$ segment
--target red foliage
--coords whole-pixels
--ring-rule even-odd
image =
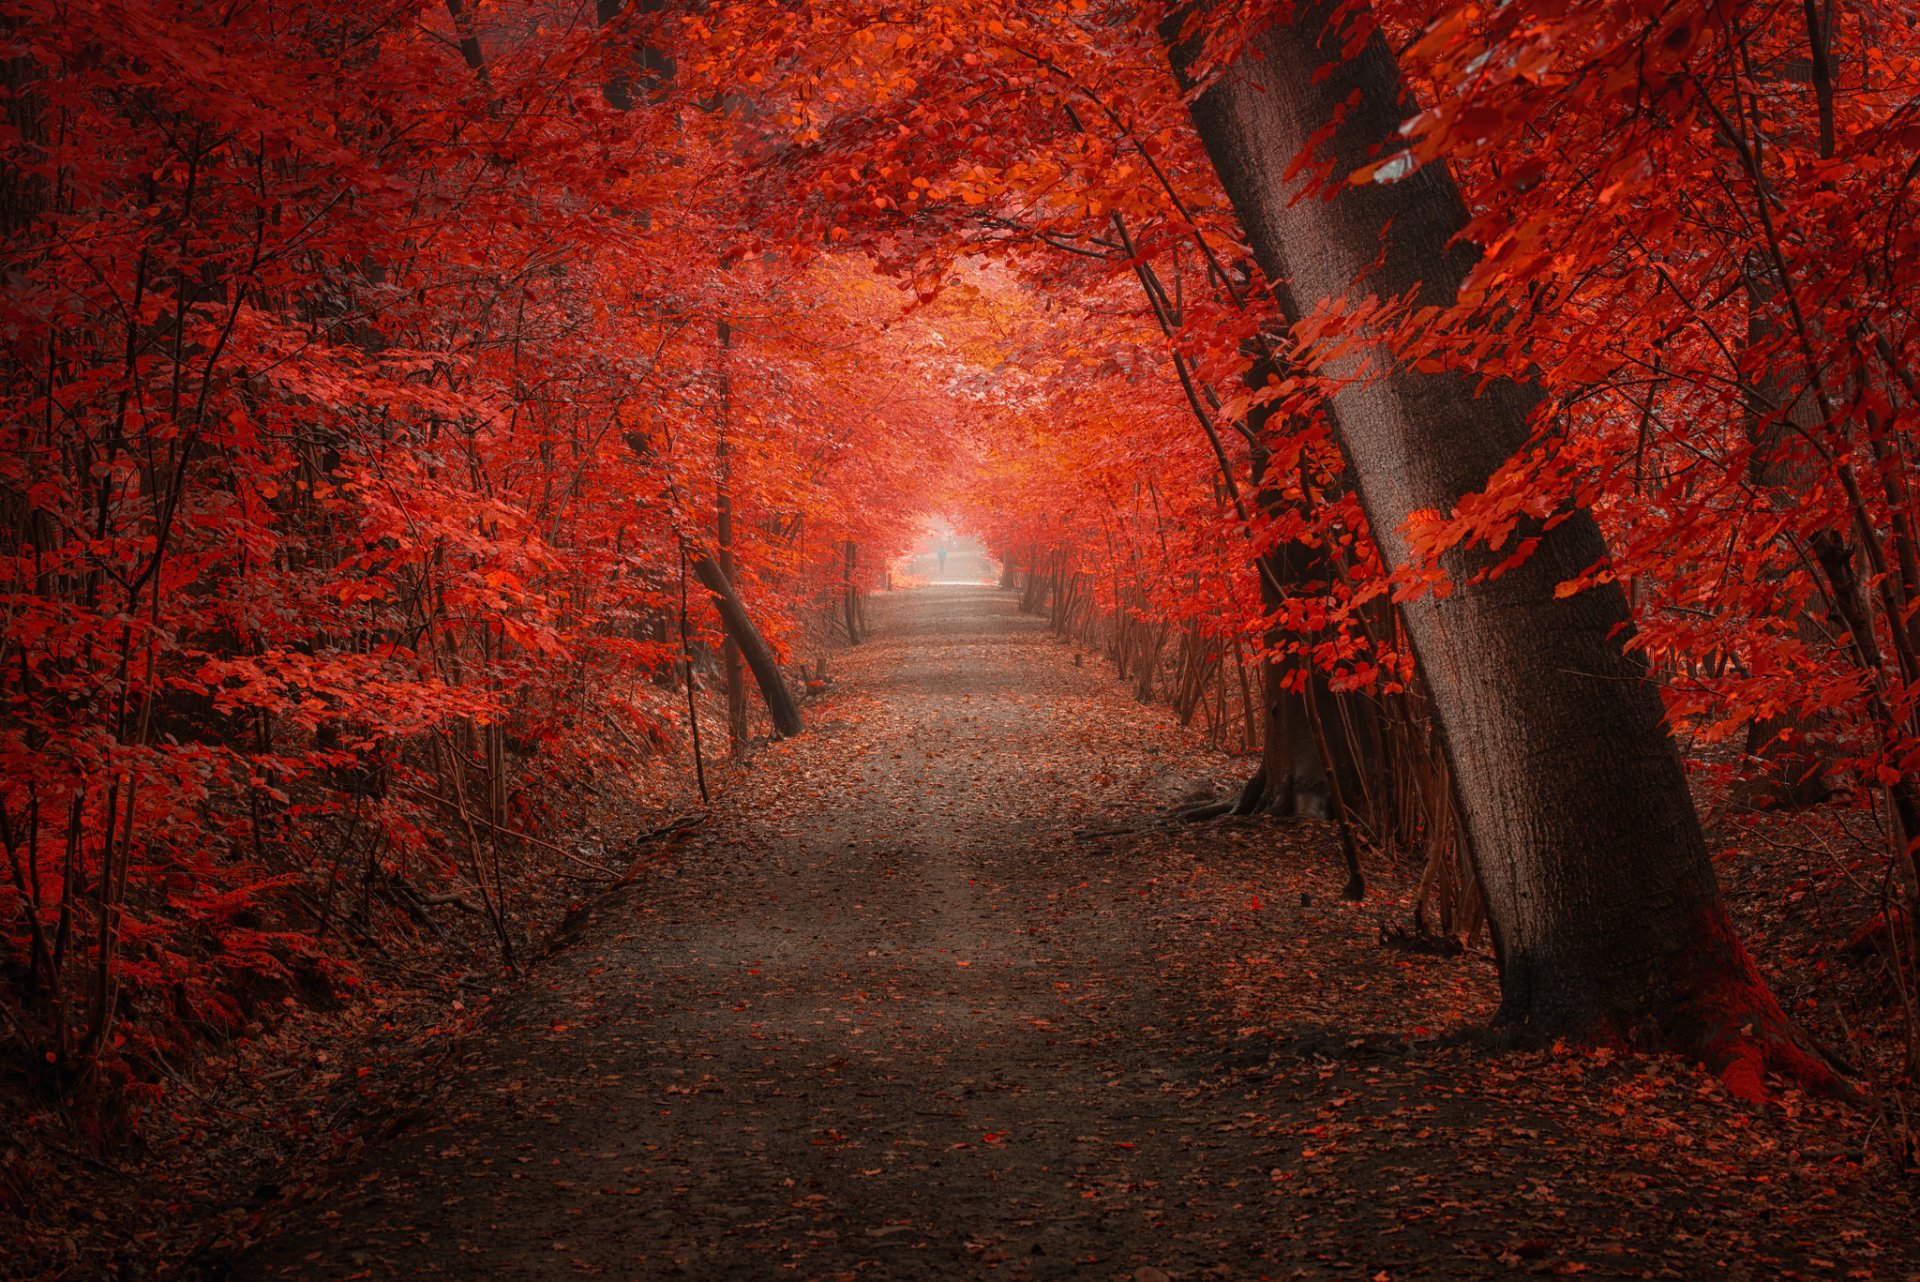
[[[683,550],[716,542],[716,491],[732,497],[739,585],[785,658],[818,651],[855,543],[857,587],[872,586],[931,510],[951,509],[1017,569],[1046,565],[1105,618],[1189,635],[1245,671],[1265,658],[1322,671],[1333,688],[1400,696],[1415,680],[1389,602],[1449,587],[1442,556],[1473,543],[1520,558],[1571,503],[1599,512],[1614,555],[1562,589],[1623,580],[1677,724],[1711,740],[1749,732],[1752,753],[1805,744],[1838,803],[1890,819],[1890,895],[1913,895],[1906,844],[1920,815],[1920,550],[1914,532],[1913,34],[1897,8],[1758,6],[1380,4],[1422,97],[1406,152],[1349,175],[1294,157],[1306,190],[1451,164],[1471,202],[1482,264],[1451,309],[1381,298],[1281,325],[1189,124],[1148,11],[1109,3],[751,4],[627,12],[601,30],[545,0],[374,9],[344,1],[221,9],[181,0],[71,7],[9,0],[0,213],[6,247],[0,771],[5,1010],[50,1082],[150,1077],[155,1059],[242,1027],[265,988],[336,971],[348,945],[427,886],[473,894],[510,943],[512,875],[575,784],[681,742],[678,664],[704,665],[719,635],[702,607],[686,650],[675,627]],[[1418,514],[1415,564],[1383,566],[1317,408],[1332,367],[1351,358],[1536,374],[1550,393],[1531,446],[1453,511]],[[1267,610],[1253,558],[1284,543],[1313,548],[1329,570]],[[1202,15],[1218,63],[1281,5]]]
[[[440,885],[482,900],[505,940],[518,931],[501,862],[541,857],[526,841],[581,783],[678,740],[676,600],[681,546],[712,541],[715,485],[729,469],[741,580],[775,646],[793,656],[811,605],[840,591],[844,541],[864,547],[862,584],[914,533],[923,487],[917,464],[940,407],[890,405],[862,371],[895,311],[886,292],[831,266],[723,260],[737,210],[711,175],[732,168],[725,126],[679,100],[616,113],[603,101],[608,49],[532,4],[487,13],[478,70],[447,54],[448,17],[430,5],[214,9],[187,3],[8,9],[6,404],[3,682],[5,1005],[34,1060],[60,1089],[106,1070],[116,1081],[245,1025],[265,988],[325,980],[352,939],[405,918]],[[701,656],[716,635],[705,613],[694,619]]]

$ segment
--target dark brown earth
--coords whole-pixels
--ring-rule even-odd
[[[1918,1277],[1907,1191],[1878,1160],[1866,1117],[1790,1097],[1762,1113],[1734,1103],[1714,1079],[1681,1065],[1558,1048],[1495,1050],[1473,1034],[1493,1009],[1494,975],[1485,958],[1413,955],[1379,946],[1380,923],[1404,918],[1390,871],[1372,870],[1387,892],[1349,906],[1324,832],[1270,821],[1182,829],[1159,821],[1167,806],[1229,783],[1236,769],[1072,654],[992,588],[934,588],[881,599],[872,640],[853,655],[806,736],[762,750],[704,829],[649,878],[601,902],[577,939],[545,962],[419,1102],[416,1123],[281,1213],[279,1235],[229,1266],[234,1278],[664,1278],[1497,1278],[1529,1274],[1675,1278]]]

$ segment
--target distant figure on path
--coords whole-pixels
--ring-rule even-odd
[[[949,548],[947,540],[943,539],[936,544],[936,556],[938,564],[937,577],[944,579]]]

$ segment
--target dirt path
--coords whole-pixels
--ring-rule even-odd
[[[763,751],[714,824],[683,848],[668,871],[601,907],[579,941],[546,963],[454,1070],[420,1122],[289,1216],[283,1235],[233,1267],[234,1277],[664,1278],[1014,1278],[1499,1277],[1522,1272],[1671,1277],[1910,1276],[1902,1199],[1861,1167],[1859,1124],[1809,1108],[1763,1118],[1727,1103],[1714,1083],[1678,1068],[1551,1053],[1495,1054],[1441,1035],[1485,1019],[1493,989],[1485,961],[1401,955],[1376,944],[1391,902],[1344,906],[1323,835],[1264,824],[1089,839],[1075,830],[1126,828],[1231,775],[1230,767],[1017,614],[1011,596],[984,588],[937,588],[880,599],[874,639],[852,656],[807,737]]]

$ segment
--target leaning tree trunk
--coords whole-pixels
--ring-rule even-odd
[[[777,734],[783,737],[799,735],[804,727],[801,715],[775,657],[760,634],[728,578],[714,559],[702,551],[692,555],[691,566],[696,576],[713,596],[727,636],[736,642],[763,695]]]
[[[1469,581],[1493,556],[1458,552],[1448,560],[1455,592],[1406,602],[1402,608],[1452,770],[1501,965],[1503,1021],[1547,1031],[1652,1037],[1702,1056],[1744,1094],[1758,1093],[1763,1065],[1827,1083],[1833,1075],[1806,1049],[1730,931],[1676,748],[1644,663],[1621,648],[1631,622],[1624,595],[1612,585],[1559,598],[1556,585],[1597,563],[1607,551],[1592,515],[1579,510],[1541,536],[1535,555],[1491,582]],[[1364,5],[1303,0],[1291,20],[1269,26],[1192,105],[1198,131],[1286,318],[1295,321],[1327,300],[1412,296],[1417,304],[1450,307],[1475,256],[1454,238],[1467,221],[1463,203],[1443,165],[1430,164],[1397,183],[1341,184],[1330,200],[1301,194],[1289,168],[1310,144],[1340,178],[1404,145],[1396,127],[1414,111],[1393,56],[1377,30],[1344,60],[1337,13],[1370,21]],[[1355,378],[1364,351],[1335,363],[1329,409],[1373,530],[1390,564],[1411,559],[1404,525],[1413,511],[1449,512],[1525,444],[1538,392],[1510,381],[1422,372],[1382,359],[1384,372]],[[1163,29],[1183,83],[1197,53],[1175,15]]]

